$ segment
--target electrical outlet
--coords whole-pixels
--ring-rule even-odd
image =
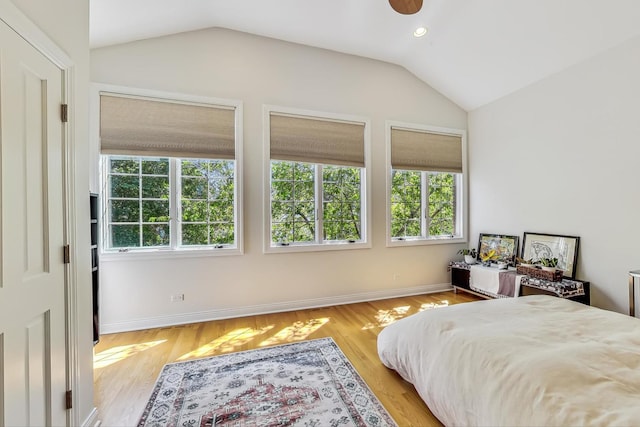
[[[179,302],[184,301],[184,294],[176,294],[170,296],[170,301],[173,302]]]
[[[392,275],[394,281],[397,281],[400,276],[400,274],[398,273],[394,273],[393,276]]]

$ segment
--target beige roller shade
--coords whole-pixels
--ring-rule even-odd
[[[346,122],[271,113],[270,118],[270,153],[271,159],[337,165],[364,167],[364,123]]]
[[[235,159],[235,109],[215,106],[194,105],[168,101],[116,96],[102,94],[100,98],[100,125],[101,153],[108,154],[159,156],[197,158]]]
[[[395,169],[462,173],[462,137],[458,135],[450,135],[431,133],[426,131],[391,128],[391,165]]]

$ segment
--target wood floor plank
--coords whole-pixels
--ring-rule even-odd
[[[136,425],[163,366],[168,363],[317,338],[332,337],[397,423],[402,426],[441,426],[439,422],[430,412],[411,385],[381,363],[377,354],[377,335],[386,326],[399,319],[426,309],[478,300],[481,298],[465,293],[442,292],[435,294],[420,295],[361,303],[213,321],[139,331],[103,335],[95,348],[94,367],[95,402],[103,426],[131,426]]]

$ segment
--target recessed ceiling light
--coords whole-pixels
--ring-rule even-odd
[[[413,32],[414,37],[418,38],[423,36],[427,33],[428,29],[425,27],[419,27]]]

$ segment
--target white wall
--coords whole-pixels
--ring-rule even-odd
[[[74,213],[77,218],[76,241],[71,241],[72,253],[76,253],[73,262],[78,273],[76,280],[77,292],[77,312],[70,314],[77,320],[79,327],[76,333],[77,339],[80,344],[76,354],[71,355],[76,361],[78,383],[74,385],[74,406],[75,418],[71,422],[76,425],[83,423],[91,416],[94,409],[93,400],[93,349],[92,326],[92,302],[90,275],[88,181],[89,177],[88,154],[88,115],[89,51],[89,3],[84,0],[58,0],[54,2],[46,0],[12,0],[13,4],[36,25],[62,50],[73,60],[71,112],[70,122],[72,126],[71,132],[75,147],[73,158],[75,177],[71,178],[76,191],[77,205]]]
[[[573,235],[581,237],[577,277],[592,282],[592,305],[624,312],[628,310],[627,272],[640,267],[640,224],[638,220],[640,209],[639,165],[640,153],[640,38],[635,38],[617,47],[486,106],[469,113],[470,163],[470,225],[472,240],[481,232],[496,232],[522,235],[524,231]]]
[[[449,283],[447,263],[463,245],[443,245],[397,248],[385,248],[385,119],[462,129],[466,129],[467,116],[464,111],[400,67],[386,63],[222,29],[210,29],[93,50],[91,56],[93,82],[240,100],[244,101],[244,196],[245,254],[241,256],[159,260],[109,261],[102,264],[102,319],[104,330],[119,330],[200,319],[331,303],[429,289],[427,285],[445,285]],[[372,124],[373,249],[287,254],[263,254],[263,172],[262,104],[268,104],[369,117]],[[185,293],[185,302],[170,303],[170,294]]]

